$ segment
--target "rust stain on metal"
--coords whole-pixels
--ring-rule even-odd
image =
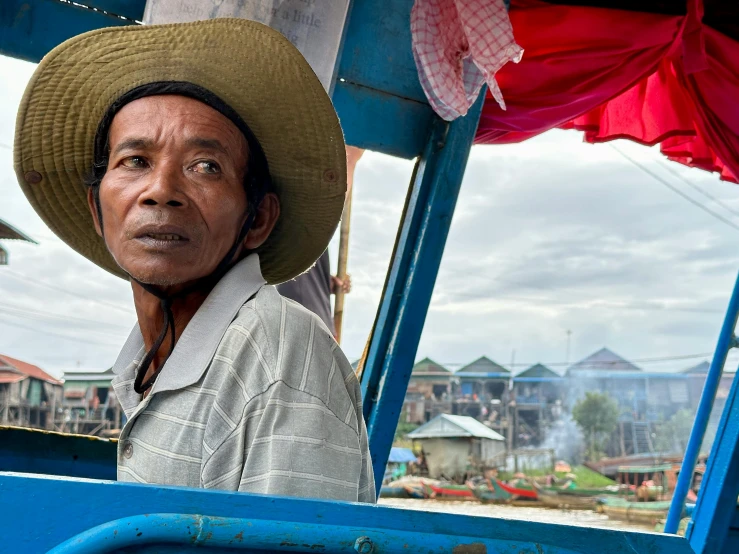
[[[239,533],[235,535],[234,539],[241,541],[239,542],[243,541],[243,531],[240,531]]]
[[[482,543],[470,543],[456,546],[453,550],[453,554],[487,554],[487,547]]]

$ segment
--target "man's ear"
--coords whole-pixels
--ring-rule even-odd
[[[280,215],[280,205],[278,197],[275,193],[267,193],[260,204],[254,221],[244,241],[244,247],[249,250],[253,250],[261,246],[268,238],[275,226]]]
[[[93,187],[87,187],[87,197],[88,207],[91,213],[96,231],[99,236],[103,236],[101,225],[99,218],[98,207],[95,196],[95,192],[93,191]],[[99,189],[98,192],[99,195]]]

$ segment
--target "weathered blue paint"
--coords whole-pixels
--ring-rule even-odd
[[[716,553],[735,554],[736,550],[726,549],[728,536],[736,512],[739,493],[739,379],[735,376],[718,428],[717,434],[707,462],[706,469],[696,504],[694,515],[686,534],[696,554],[712,554]]]
[[[371,339],[362,379],[364,413],[367,424],[376,484],[379,491],[425,320],[469,154],[478,122],[485,90],[465,117],[448,124],[436,117],[422,157],[418,161],[407,199],[388,274]]]
[[[135,21],[142,21],[146,4],[146,0],[74,0],[74,4],[83,5],[95,10],[100,10],[112,15],[126,18]]]
[[[36,63],[50,50],[65,40],[77,35],[97,28],[131,24],[131,21],[90,9],[60,2],[56,0],[1,0],[0,5],[0,54],[15,57]],[[138,0],[127,2],[123,0],[112,0],[108,2],[100,0],[95,4],[104,5],[109,4],[118,10],[125,4],[132,5],[124,12],[134,16],[140,10],[142,14],[145,2]]]
[[[38,430],[9,427],[0,427],[0,471],[8,471],[100,479],[116,479],[116,442],[93,437],[46,432]]]
[[[410,159],[420,155],[424,148],[434,114],[428,104],[402,98],[358,84],[340,80],[336,83],[332,98],[336,110],[342,123],[347,143],[351,145],[400,157]]]
[[[252,552],[299,552],[354,553],[354,545],[358,537],[368,537],[375,545],[374,554],[433,552],[437,554],[471,554],[504,552],[534,554],[692,554],[687,541],[679,537],[655,534],[547,524],[525,521],[465,516],[347,503],[98,481],[45,478],[37,476],[0,473],[0,495],[4,506],[13,506],[12,510],[5,509],[0,520],[2,551],[29,554],[45,552],[82,533],[85,540],[76,545],[67,543],[59,552],[103,552],[129,544],[137,544],[130,552],[177,552],[183,536],[200,541],[198,552],[220,551],[208,548],[211,539],[214,546],[250,547]],[[156,548],[148,550],[143,547],[146,540],[157,543]],[[189,536],[185,525],[193,524]]]
[[[354,0],[342,56],[339,63],[339,77],[349,82],[354,83],[399,97],[423,103],[428,103],[419,82],[411,47],[410,16],[413,0]]]
[[[409,22],[412,0],[352,0],[337,72],[337,81],[332,97],[346,134],[347,142],[353,145],[409,159],[420,155],[425,145],[434,115],[421,89],[412,55]],[[68,38],[101,27],[133,24],[142,19],[146,0],[84,0],[80,2],[108,13],[53,0],[1,0],[0,8],[0,54],[37,62],[50,50]],[[128,18],[123,20],[112,13]]]
[[[665,526],[665,532],[673,533],[677,531],[684,504],[692,479],[694,468],[698,458],[723,370],[729,350],[736,345],[735,332],[737,321],[739,317],[739,276],[737,276],[732,294],[727,309],[714,354],[706,379],[686,450]],[[725,416],[729,408],[728,403],[724,412]],[[701,495],[705,487],[701,486]],[[712,489],[715,484],[711,483]]]

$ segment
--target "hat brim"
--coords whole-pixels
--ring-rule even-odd
[[[55,48],[42,60],[29,83],[19,109],[16,126],[14,161],[17,178],[30,203],[49,228],[77,252],[115,275],[126,277],[95,230],[87,202],[84,181],[92,168],[94,141],[98,125],[109,106],[125,92],[147,83],[163,81],[187,81],[206,88],[230,105],[251,128],[264,150],[281,207],[280,219],[266,243],[260,249],[261,270],[268,283],[281,283],[306,271],[325,250],[341,217],[346,189],[346,157],[342,129],[330,99],[304,57],[282,34],[264,25],[249,20],[224,18],[183,24],[117,27],[97,30],[74,37]]]

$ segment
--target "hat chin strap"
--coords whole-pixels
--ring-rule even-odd
[[[225,274],[229,270],[238,249],[254,222],[257,210],[252,207],[252,203],[248,209],[247,217],[237,238],[231,248],[212,273],[205,277],[199,279],[189,286],[173,294],[167,295],[156,287],[140,281],[129,274],[129,278],[138,284],[146,291],[159,299],[164,318],[164,325],[159,335],[144,357],[136,371],[134,385],[135,393],[142,394],[153,386],[155,381],[174,349],[176,336],[174,315],[172,309],[172,304],[175,299],[184,297],[205,285],[215,285]],[[149,379],[143,381],[147,371],[153,360],[163,343],[168,331],[171,335],[171,340],[168,352]]]

